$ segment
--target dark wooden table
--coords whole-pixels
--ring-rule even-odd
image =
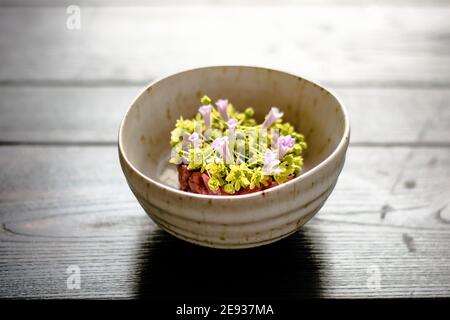
[[[400,1],[395,3],[347,1],[338,5],[330,1],[293,3],[289,1],[257,5],[255,1],[248,1],[238,7],[201,1],[176,7],[173,2],[78,0],[81,11],[81,29],[68,29],[66,25],[68,1],[0,0],[0,297],[48,298],[227,297],[280,298],[450,297],[450,6],[443,2]],[[252,64],[284,69],[318,81],[335,90],[347,106],[352,122],[352,139],[346,164],[335,191],[319,214],[300,231],[289,238],[269,246],[243,251],[226,251],[201,248],[174,238],[161,230],[149,219],[133,197],[119,168],[116,144],[118,124],[133,97],[150,81],[166,74],[201,64]],[[80,268],[81,289],[68,289],[66,269],[73,264]]]

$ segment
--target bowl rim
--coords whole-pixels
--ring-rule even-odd
[[[334,91],[326,88],[318,82],[312,81],[302,76],[297,75],[287,71],[267,67],[247,65],[206,65],[182,70],[178,72],[165,75],[151,82],[142,90],[138,93],[129,106],[124,116],[121,121],[118,134],[118,144],[119,154],[129,167],[140,177],[145,181],[165,190],[181,196],[191,197],[201,199],[207,199],[223,200],[238,199],[255,198],[261,195],[275,192],[290,185],[304,180],[318,172],[335,158],[340,152],[348,147],[350,138],[350,124],[347,110],[338,96]],[[149,88],[162,81],[168,78],[190,72],[205,69],[214,69],[218,68],[245,68],[258,69],[280,73],[307,81],[312,84],[327,92],[336,99],[343,114],[344,120],[344,131],[341,139],[335,149],[321,162],[306,172],[293,179],[276,186],[264,190],[242,195],[206,195],[193,193],[175,189],[149,177],[144,174],[135,167],[127,157],[123,147],[123,127],[131,109],[137,101]]]

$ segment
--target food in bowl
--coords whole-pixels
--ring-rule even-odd
[[[180,190],[207,195],[238,195],[247,194],[267,189],[279,185],[300,175],[303,165],[302,153],[307,147],[304,136],[295,130],[291,124],[282,120],[283,113],[276,107],[272,106],[263,123],[258,124],[254,116],[254,111],[250,106],[240,113],[227,99],[220,99],[215,102],[216,109],[212,104],[212,100],[206,94],[201,100],[201,105],[193,119],[186,119],[180,117],[171,133],[172,156],[169,162],[178,166],[178,178]]]
[[[318,213],[335,187],[344,164],[350,136],[350,123],[344,106],[334,94],[322,86],[296,75],[267,68],[244,66],[212,66],[183,71],[160,79],[148,85],[131,104],[120,125],[118,147],[120,163],[130,188],[140,205],[156,224],[169,233],[183,240],[204,246],[228,249],[248,248],[269,244],[293,234]],[[179,190],[177,166],[170,163],[171,147],[168,141],[175,122],[182,116],[191,119],[198,113],[199,100],[206,93],[215,100],[225,96],[241,111],[252,105],[257,122],[262,124],[271,106],[277,106],[283,113],[283,118],[303,134],[309,147],[302,153],[303,163],[301,175],[272,188],[243,195],[205,195]]]

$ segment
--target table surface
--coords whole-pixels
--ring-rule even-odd
[[[70,30],[66,26],[68,1],[44,0],[0,1],[0,297],[59,298],[215,297],[290,298],[318,297],[339,298],[392,297],[450,297],[450,4],[440,1],[423,3],[418,1],[377,1],[376,5],[366,1],[298,1],[264,2],[243,1],[237,7],[223,1],[192,1],[176,7],[173,1],[80,0],[81,29]],[[321,211],[296,234],[275,244],[250,250],[227,251],[204,248],[186,243],[165,233],[152,222],[140,207],[127,186],[118,163],[116,139],[119,122],[133,97],[150,81],[169,73],[203,64],[251,64],[283,69],[320,82],[336,91],[348,108],[352,126],[352,138],[345,167],[335,190]],[[80,267],[81,289],[69,289],[66,283],[70,264]]]

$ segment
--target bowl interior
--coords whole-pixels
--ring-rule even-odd
[[[242,110],[248,107],[254,107],[256,117],[261,123],[271,106],[277,106],[284,114],[283,120],[290,122],[300,132],[305,135],[308,145],[308,149],[304,156],[304,173],[320,163],[330,155],[342,139],[345,131],[345,117],[344,112],[337,99],[326,90],[309,81],[283,72],[261,68],[249,67],[229,66],[225,67],[209,67],[182,72],[163,79],[151,85],[134,102],[128,112],[123,123],[119,139],[125,156],[135,168],[147,177],[178,189],[176,167],[168,164],[170,153],[169,137],[178,117],[192,118],[196,113],[200,104],[199,100],[205,93],[214,101],[220,98],[227,98],[237,109]]]

